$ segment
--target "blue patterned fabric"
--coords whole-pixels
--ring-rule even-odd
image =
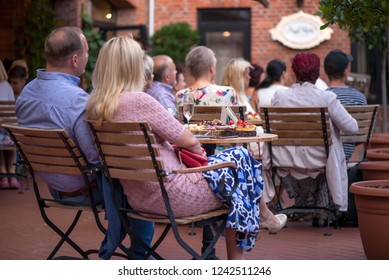
[[[254,247],[257,236],[259,232],[259,204],[263,188],[263,180],[261,176],[262,167],[261,163],[251,156],[246,149],[239,147],[234,147],[217,154],[208,157],[209,165],[221,162],[233,162],[237,165],[238,181],[238,188],[229,201],[228,201],[218,193],[219,180],[224,179],[226,182],[226,191],[230,192],[234,182],[233,173],[227,168],[216,170],[206,171],[202,173],[218,198],[229,208],[229,212],[226,227],[237,231],[236,237],[237,243],[237,247],[249,252]]]

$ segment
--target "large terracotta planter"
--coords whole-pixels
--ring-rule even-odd
[[[372,180],[353,183],[350,188],[350,192],[354,193],[356,206],[358,214],[359,229],[364,250],[367,259],[382,259],[389,260],[389,180]]]
[[[378,148],[376,149],[368,149],[367,151],[366,158],[370,161],[389,161],[389,148]]]
[[[373,180],[389,180],[389,161],[369,161],[365,162],[362,162],[359,164],[359,168],[362,172],[363,179],[364,181]]]
[[[369,147],[369,149],[384,148],[389,148],[389,134],[387,133],[373,133],[371,139]]]

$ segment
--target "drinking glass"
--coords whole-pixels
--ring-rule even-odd
[[[185,95],[183,101],[183,113],[187,121],[187,122],[189,128],[189,122],[191,118],[194,114],[194,99],[193,95]]]

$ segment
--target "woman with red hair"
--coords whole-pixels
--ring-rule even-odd
[[[309,52],[300,52],[293,57],[291,67],[295,75],[295,83],[288,90],[276,92],[271,102],[271,106],[310,107],[327,107],[329,116],[331,120],[331,132],[332,143],[327,164],[326,180],[319,172],[313,174],[306,171],[312,166],[316,166],[323,161],[317,155],[322,154],[315,152],[322,147],[311,147],[273,146],[273,162],[282,161],[283,165],[290,167],[280,171],[278,175],[282,177],[282,185],[290,196],[294,198],[296,206],[324,206],[329,205],[328,196],[323,194],[327,192],[327,185],[331,196],[332,202],[339,211],[347,211],[347,196],[348,190],[347,167],[340,137],[340,130],[349,135],[358,132],[358,124],[348,113],[337,99],[335,93],[321,90],[314,85],[320,74],[320,59],[316,54]],[[264,175],[265,184],[263,197],[267,203],[274,197],[274,187],[270,176],[266,171]],[[270,165],[270,157],[267,144],[263,152],[263,163],[264,169],[268,169]],[[326,220],[319,216],[315,216],[312,225],[320,227],[326,225]]]

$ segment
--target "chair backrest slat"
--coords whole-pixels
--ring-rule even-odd
[[[286,129],[290,130],[297,129],[298,131],[303,130],[317,130],[321,128],[322,124],[317,122],[313,122],[309,123],[308,122],[304,122],[301,120],[293,121],[293,123],[290,119],[286,118],[278,118],[276,117],[272,119],[274,120],[278,120],[281,122],[273,122],[272,124],[272,128],[275,129],[281,129],[279,130]],[[288,120],[288,122],[283,122],[283,120]]]
[[[110,167],[109,171],[112,178],[120,179],[137,181],[154,182],[158,181],[158,178],[154,170],[148,171],[143,170],[139,170],[133,169],[135,170],[123,169],[119,169],[111,167]]]
[[[58,138],[54,138],[38,137],[36,136],[32,137],[23,135],[18,135],[17,140],[22,143],[27,143],[30,145],[35,145],[43,147],[54,147],[59,148],[64,145],[62,139]]]
[[[132,134],[128,133],[124,134],[110,133],[99,133],[98,136],[102,144],[103,143],[109,143],[124,144],[128,143],[129,144],[146,144],[145,139],[143,134]],[[152,144],[156,143],[154,137],[151,138]]]
[[[32,163],[36,163],[47,164],[55,166],[74,166],[74,161],[72,157],[68,156],[61,156],[63,157],[49,155],[45,154],[36,155],[27,153],[28,154],[29,162]]]
[[[138,159],[134,157],[126,157],[110,156],[106,156],[106,159],[108,166],[122,167],[124,169],[154,169],[154,165],[152,161],[148,158],[142,159]]]
[[[20,143],[21,148],[25,153],[34,154],[38,154],[56,156],[63,156],[61,157],[68,156],[70,152],[64,149],[58,149],[58,147],[43,147],[35,146],[25,145],[22,143]],[[78,153],[77,149],[75,152]],[[79,156],[81,155],[76,155]]]
[[[147,146],[127,146],[123,147],[123,145],[118,145],[118,146],[106,144],[102,144],[102,147],[105,152],[106,155],[125,156],[149,156],[150,154],[149,150]],[[153,148],[153,150],[156,156],[159,156],[159,150],[155,148]]]
[[[80,171],[77,167],[73,166],[74,167],[60,165],[46,164],[31,163],[31,167],[32,167],[34,171],[38,171],[54,173],[59,173],[73,175],[80,175]]]

